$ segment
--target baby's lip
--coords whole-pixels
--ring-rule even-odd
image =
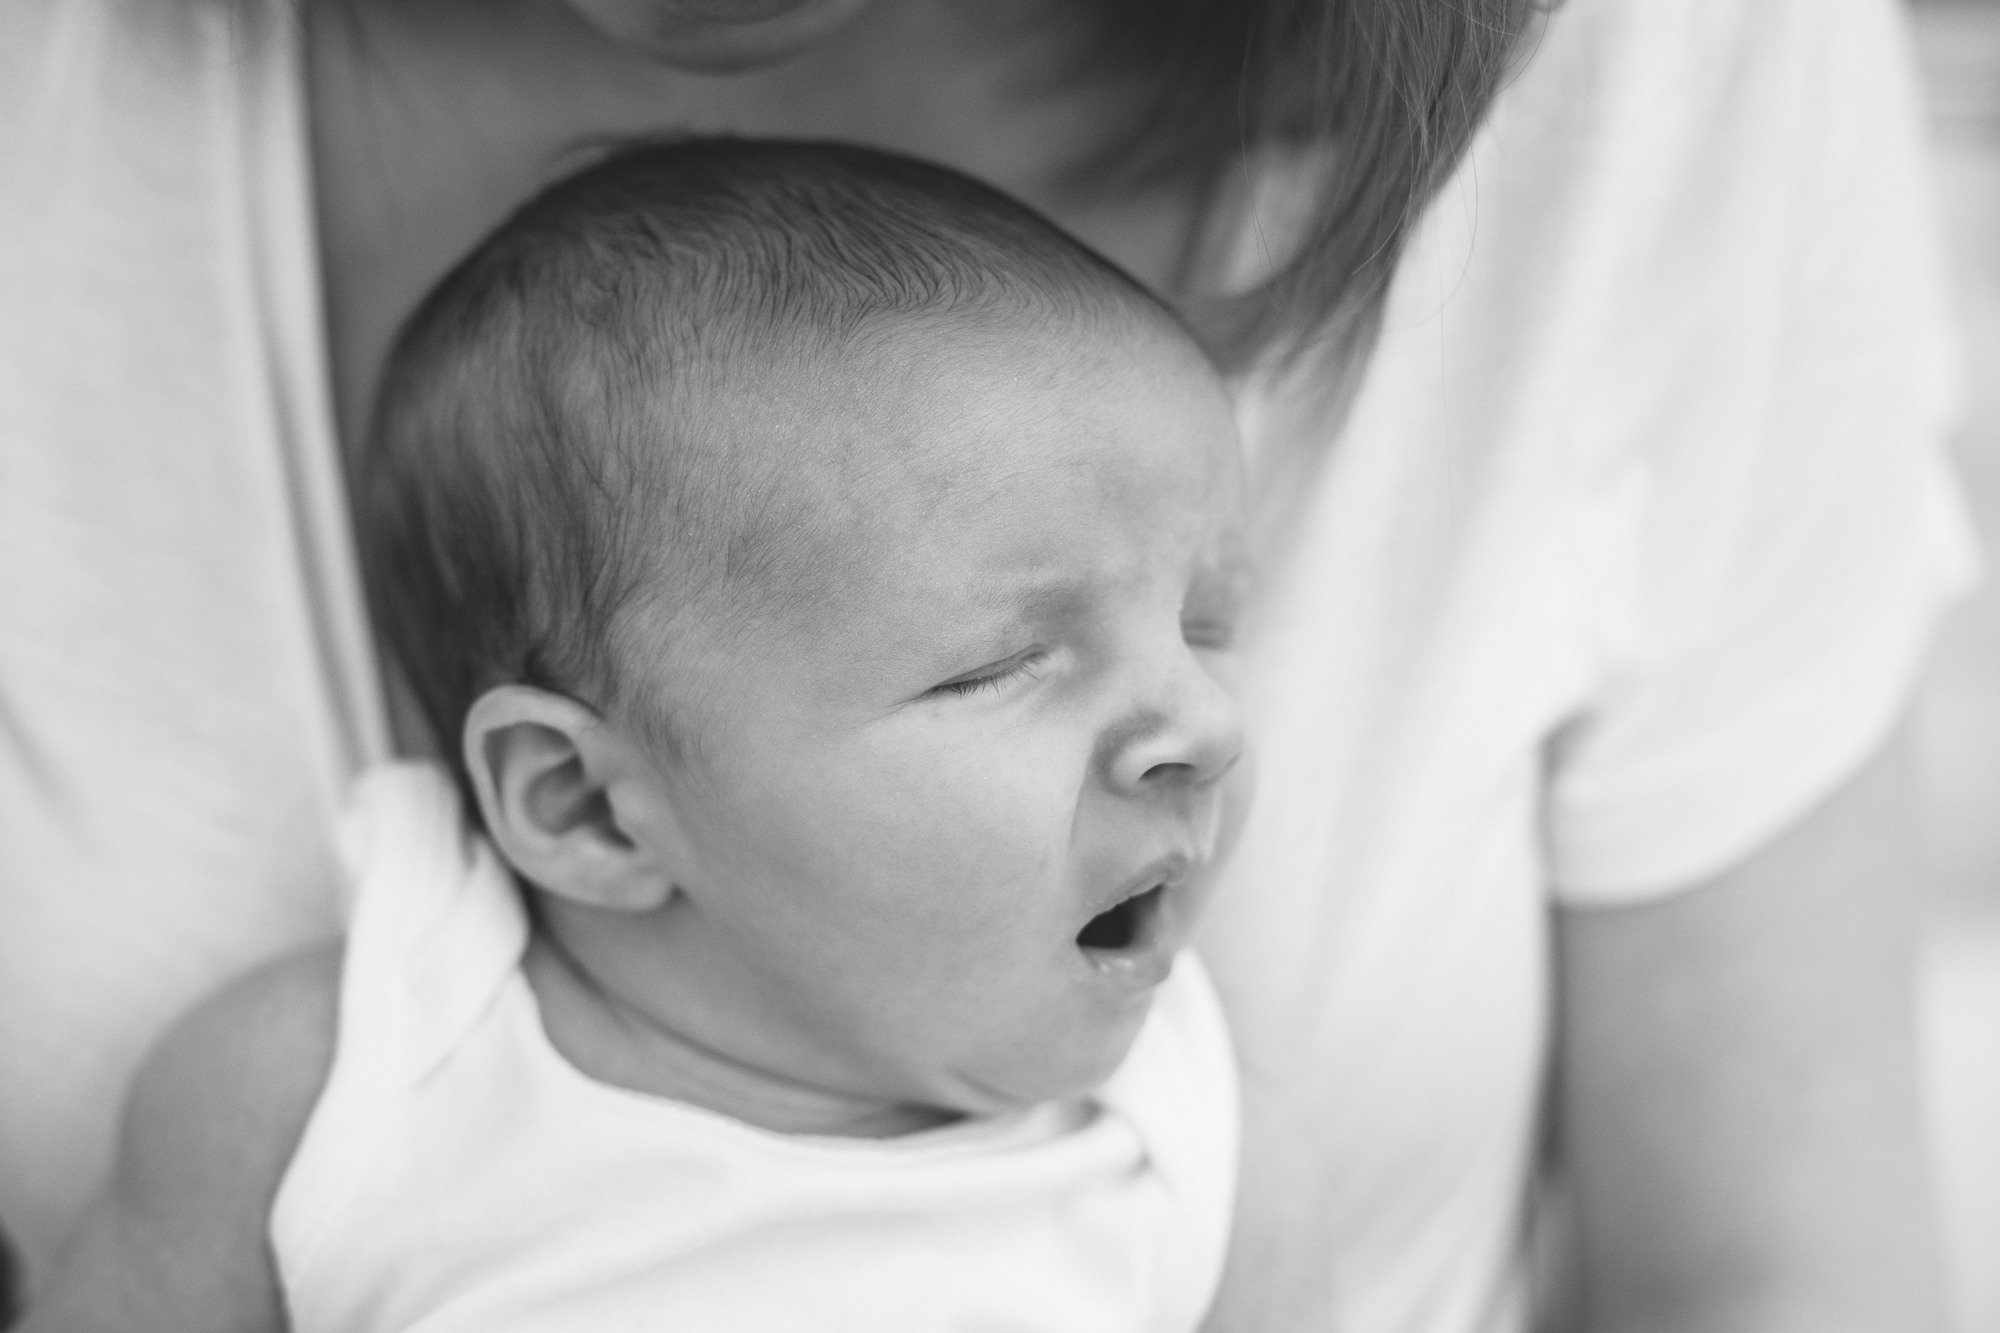
[[[1165,981],[1183,935],[1184,904],[1179,890],[1200,862],[1188,853],[1174,852],[1155,859],[1121,882],[1116,890],[1098,901],[1095,909],[1077,930],[1076,947],[1095,972],[1134,990],[1149,990]]]
[[[1186,851],[1174,850],[1156,857],[1120,882],[1116,888],[1095,901],[1086,918],[1087,922],[1127,900],[1162,885],[1170,889],[1187,879],[1198,863],[1197,858]]]

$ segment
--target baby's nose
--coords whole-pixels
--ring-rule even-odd
[[[1109,755],[1109,778],[1113,788],[1132,795],[1171,788],[1208,786],[1220,779],[1239,759],[1245,746],[1242,713],[1232,691],[1217,680],[1191,651],[1171,671],[1164,672],[1133,713]]]

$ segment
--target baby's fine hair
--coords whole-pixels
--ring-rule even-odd
[[[926,322],[997,313],[1031,337],[1054,324],[1175,320],[1143,286],[1020,203],[957,172],[880,151],[838,144],[702,138],[624,146],[530,200],[447,274],[404,325],[391,352],[353,484],[361,560],[377,625],[462,785],[461,726],[478,694],[506,682],[540,686],[605,711],[620,700],[617,633],[634,608],[686,595],[657,585],[701,568],[755,566],[730,512],[729,427],[703,411],[719,385],[822,361],[845,347]]]

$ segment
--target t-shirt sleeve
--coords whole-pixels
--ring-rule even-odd
[[[1942,441],[1952,411],[1953,349],[1941,294],[1917,103],[1904,31],[1889,0],[1781,0],[1688,7],[1712,32],[1707,65],[1679,81],[1675,150],[1662,156],[1621,267],[1631,292],[1576,417],[1588,480],[1579,503],[1595,559],[1593,608],[1605,661],[1593,699],[1555,745],[1546,813],[1554,892],[1565,905],[1628,903],[1699,883],[1761,847],[1849,777],[1882,742],[1904,708],[1940,609],[1971,580],[1976,560]]]

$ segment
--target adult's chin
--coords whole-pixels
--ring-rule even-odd
[[[839,29],[869,5],[873,0],[564,0],[574,10],[613,41],[672,67],[707,73],[734,73],[773,65],[800,55]]]

